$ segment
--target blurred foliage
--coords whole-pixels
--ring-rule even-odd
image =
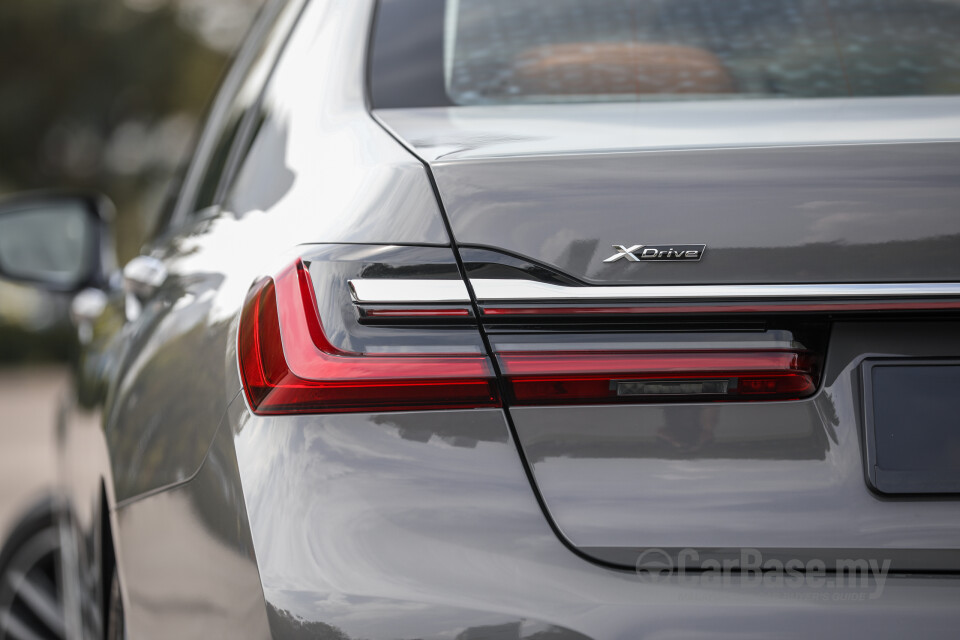
[[[69,359],[77,352],[77,344],[74,334],[73,328],[60,323],[53,327],[42,329],[28,329],[9,323],[2,323],[0,327],[0,363],[45,361]]]
[[[0,5],[0,194],[57,187],[102,192],[116,202],[118,214],[113,230],[120,265],[136,254],[152,227],[176,169],[181,164],[199,122],[232,53],[263,0],[1,0]],[[65,319],[66,300],[40,300],[46,296],[4,284],[0,288],[0,361],[66,356]]]

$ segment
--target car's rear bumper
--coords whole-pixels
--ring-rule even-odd
[[[119,514],[131,637],[296,637],[305,632],[320,638],[616,638],[716,636],[902,638],[922,628],[926,637],[954,637],[959,618],[960,578],[888,575],[882,580],[836,586],[829,580],[790,580],[778,585],[734,577],[713,581],[701,575],[659,576],[607,569],[576,556],[551,530],[532,491],[501,410],[312,416],[275,418],[250,415],[241,396],[235,400],[199,473],[185,484],[125,505]]]

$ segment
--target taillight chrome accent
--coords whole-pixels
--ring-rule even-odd
[[[368,302],[388,304],[395,303],[470,303],[470,298],[465,283],[461,280],[362,278],[350,280],[348,284],[355,302],[364,303]]]
[[[641,351],[499,352],[498,359],[509,390],[509,404],[516,405],[584,404],[628,402],[677,402],[791,400],[809,397],[816,391],[820,366],[815,356],[807,351],[792,350],[745,350],[741,351]]]
[[[426,326],[438,324],[444,325],[470,323],[475,323],[476,318],[472,308],[468,305],[443,307],[437,306],[426,306],[416,307],[405,305],[401,306],[371,305],[356,305],[360,323],[366,324],[413,324]]]
[[[801,299],[808,300],[850,298],[902,298],[949,297],[960,298],[960,283],[860,283],[717,285],[570,286],[519,279],[471,279],[471,284],[479,301],[619,300],[633,300],[646,302],[676,300],[745,300],[749,301],[782,299],[794,301]]]
[[[254,412],[260,414],[393,411],[490,407],[501,406],[492,365],[486,356],[471,354],[400,354],[386,353],[364,354],[342,351],[331,344],[324,333],[309,275],[301,261],[297,261],[274,278],[263,278],[251,288],[241,314],[238,341],[239,362],[246,397]]]
[[[806,303],[770,302],[756,304],[744,303],[684,304],[617,305],[595,306],[486,306],[480,309],[483,316],[509,317],[514,316],[623,316],[705,314],[747,314],[844,313],[870,311],[925,311],[960,310],[960,300],[942,301],[930,300],[901,301],[897,300],[875,300],[864,302],[810,302]]]
[[[405,308],[387,309],[382,308],[378,309],[367,309],[363,310],[363,314],[367,317],[376,318],[447,318],[454,317],[467,318],[472,316],[471,311],[467,308]]]
[[[686,300],[746,301],[750,302],[783,300],[795,304],[799,301],[876,300],[878,304],[894,298],[904,302],[935,298],[954,298],[960,301],[960,282],[888,283],[761,284],[749,285],[676,285],[570,286],[520,279],[495,279],[471,278],[471,284],[480,302],[571,301],[601,300],[610,301],[630,301],[646,303]],[[355,301],[361,303],[433,303],[470,301],[463,282],[451,280],[433,280],[361,278],[349,281]]]
[[[520,279],[491,279],[475,278],[470,281],[481,307],[481,315],[491,319],[525,316],[621,316],[715,314],[850,313],[880,311],[941,311],[960,310],[960,283],[859,283],[723,285],[570,286]],[[433,304],[466,301],[468,293],[452,280],[426,280],[354,279],[349,281],[354,301],[362,305],[393,304]]]

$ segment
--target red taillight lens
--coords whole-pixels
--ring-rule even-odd
[[[273,279],[267,278],[257,283],[248,295],[240,320],[238,352],[246,397],[255,413],[264,414],[387,411],[494,407],[501,406],[493,369],[486,356],[475,354],[360,354],[341,351],[330,343],[323,331],[309,275],[299,260]]]
[[[500,352],[499,362],[511,393],[510,403],[519,405],[580,404],[624,402],[649,402],[746,401],[799,399],[812,395],[816,389],[816,361],[805,351],[746,351],[658,352],[654,351],[614,352]]]

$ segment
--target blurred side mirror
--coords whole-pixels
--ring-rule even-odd
[[[54,291],[75,292],[87,287],[104,285],[111,265],[109,260],[107,222],[112,215],[112,204],[104,197],[52,193],[31,193],[0,200],[0,276]]]

